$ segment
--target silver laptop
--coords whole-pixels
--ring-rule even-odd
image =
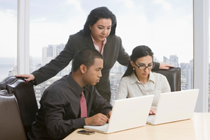
[[[193,115],[197,99],[199,91],[199,89],[194,89],[190,90],[186,90],[174,92],[164,93],[160,94],[160,95],[156,111],[156,115],[150,115],[148,118],[147,123],[150,124],[154,125],[171,122],[188,119],[190,119]]]
[[[146,125],[146,123],[148,116],[152,103],[154,96],[155,95],[147,95],[149,96],[144,96],[132,98],[123,99],[119,100],[115,100],[113,106],[112,113],[108,124],[106,123],[105,125],[101,126],[84,126],[85,129],[87,129],[103,133],[111,133],[123,130],[129,129]]]

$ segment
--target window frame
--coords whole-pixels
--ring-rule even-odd
[[[208,112],[208,95],[209,89],[208,85],[209,81],[209,73],[208,75],[209,67],[209,31],[209,27],[208,23],[209,23],[208,17],[209,9],[208,0],[193,0],[193,48],[194,52],[193,56],[194,64],[193,72],[194,78],[193,77],[194,88],[195,88],[199,89],[199,93],[197,103],[195,109],[196,112]],[[29,73],[29,47],[30,49],[29,42],[29,29],[30,21],[29,23],[30,15],[30,0],[18,0],[18,22],[17,51],[17,58],[18,74]]]

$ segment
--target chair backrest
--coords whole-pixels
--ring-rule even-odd
[[[35,115],[38,110],[38,108],[34,91],[33,87],[33,83],[31,82],[26,82],[25,80],[18,78],[16,78],[16,80],[9,84],[8,83],[6,88],[9,94],[14,94],[17,100],[21,116],[24,128],[26,133],[28,133],[30,130],[32,124],[35,119]]]
[[[14,95],[10,95],[6,90],[0,90],[0,140],[26,140],[26,137],[20,114],[17,102],[16,103],[16,99]]]
[[[5,80],[0,83],[1,87],[4,87],[6,82],[6,89],[9,95],[14,95],[17,101],[17,103],[19,107],[20,114],[23,126],[24,126],[25,134],[27,135],[31,128],[31,126],[35,119],[35,115],[38,110],[38,108],[36,100],[32,82],[27,82],[23,79],[21,78],[17,78],[13,76],[9,77],[4,79],[7,79]],[[7,80],[9,79],[14,79],[12,80]]]
[[[16,80],[16,77],[12,76],[10,76],[6,78],[0,82],[0,90],[5,90],[7,85],[8,84],[9,84]]]
[[[171,68],[170,70],[163,70],[161,69],[157,71],[154,72],[162,74],[165,76],[166,76],[167,79],[171,88],[171,91],[181,91],[181,68],[177,67],[173,67],[175,68]]]

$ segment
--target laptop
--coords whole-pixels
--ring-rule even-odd
[[[146,125],[146,123],[150,109],[151,109],[152,102],[154,97],[154,95],[149,95],[147,96],[143,96],[139,97],[116,100],[115,100],[113,105],[112,112],[109,122],[102,126],[89,126],[85,125],[84,128],[90,130],[91,130],[102,133],[111,133],[124,130],[142,126]]]
[[[188,119],[190,119],[193,115],[197,99],[199,91],[199,89],[194,89],[190,90],[186,90],[173,92],[165,93],[160,94],[160,95],[156,111],[156,115],[151,115],[148,117],[147,124],[155,125],[165,123],[183,120]]]

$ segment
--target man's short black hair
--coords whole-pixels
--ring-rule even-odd
[[[88,69],[90,69],[88,68],[94,64],[94,62],[95,58],[99,58],[103,59],[102,55],[96,50],[91,49],[87,48],[83,48],[85,49],[82,49],[76,53],[73,59],[72,66],[72,72],[73,72],[77,71],[80,66],[80,65],[84,64],[87,68]]]

